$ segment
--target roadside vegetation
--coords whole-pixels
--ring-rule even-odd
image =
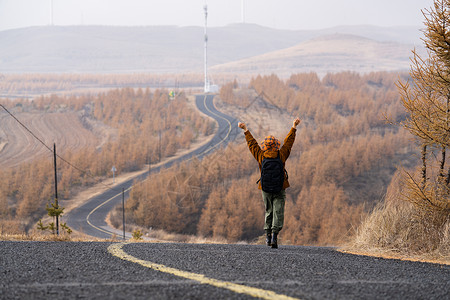
[[[310,245],[349,245],[363,253],[379,254],[383,246],[391,255],[405,253],[411,256],[426,252],[442,258],[448,255],[448,225],[439,213],[429,213],[403,197],[413,181],[404,178],[421,180],[420,173],[411,172],[420,161],[422,147],[412,141],[412,132],[408,128],[410,112],[404,108],[405,94],[399,93],[395,83],[408,81],[408,74],[388,73],[360,74],[345,72],[319,78],[315,73],[295,74],[285,81],[274,75],[254,77],[246,87],[235,81],[222,86],[215,105],[247,122],[255,136],[261,140],[268,131],[274,130],[280,139],[287,133],[290,117],[301,116],[303,122],[297,133],[297,140],[287,166],[292,187],[288,191],[285,226],[280,237],[283,244]],[[127,226],[139,231],[143,236],[162,240],[206,242],[261,242],[263,205],[255,183],[259,176],[257,167],[242,138],[200,160],[194,160],[176,165],[135,185],[126,204]],[[63,163],[59,164],[59,180],[62,199],[70,199],[80,190],[111,176],[110,169],[113,164],[122,172],[133,171],[173,155],[181,148],[188,148],[195,139],[214,133],[215,125],[194,111],[182,92],[171,101],[166,90],[153,91],[127,88],[103,93],[96,96],[64,97],[55,96],[41,97],[31,102],[14,100],[4,102],[14,113],[29,112],[77,112],[84,125],[91,130],[99,122],[115,131],[109,140],[98,148],[87,148],[81,151],[62,153],[63,157],[85,172],[80,172]],[[45,213],[45,207],[52,199],[52,161],[47,157],[17,167],[0,170],[0,185],[1,229],[3,238],[40,240],[53,238],[37,236],[36,223]],[[430,146],[426,161],[427,179],[427,188],[435,187],[439,182],[442,148]],[[121,211],[119,207],[111,213],[110,221],[118,229],[121,225]],[[448,162],[444,162],[444,170],[448,171]],[[386,122],[384,116],[388,116],[392,124]],[[80,239],[64,236],[59,239]],[[396,171],[399,165],[406,171]]]
[[[157,90],[153,92],[147,90],[126,88],[103,93],[96,96],[64,97],[55,96],[41,97],[30,102],[17,100],[3,101],[4,105],[20,117],[21,112],[48,114],[65,112],[70,113],[77,112],[85,127],[95,132],[95,127],[99,122],[115,130],[111,138],[99,147],[88,147],[74,152],[68,151],[61,147],[58,154],[73,165],[60,161],[58,165],[58,180],[59,200],[70,200],[76,193],[108,177],[112,177],[111,168],[115,166],[118,174],[139,170],[145,165],[156,163],[167,157],[174,155],[179,148],[188,148],[196,139],[213,134],[215,123],[201,116],[189,103],[184,93],[177,94],[174,99],[170,99],[167,90]],[[36,227],[36,222],[46,214],[46,204],[53,203],[53,166],[50,151],[48,155],[14,167],[0,169],[0,229],[2,233],[19,233],[28,232]],[[71,126],[62,122],[61,126]],[[41,137],[45,132],[38,132]],[[26,140],[23,147],[27,147]],[[32,124],[28,124],[32,130]]]
[[[275,75],[254,77],[247,83],[241,84],[235,80],[224,84],[214,102],[218,107],[238,120],[245,121],[258,141],[273,132],[281,141],[289,129],[292,118],[299,116],[303,121],[297,132],[296,142],[286,166],[291,184],[287,195],[285,225],[279,236],[282,244],[309,245],[345,245],[344,251],[363,254],[424,259],[448,263],[450,259],[450,164],[447,157],[450,146],[450,64],[449,38],[450,7],[447,1],[436,0],[433,7],[425,13],[424,41],[429,53],[425,59],[414,52],[410,74],[377,72],[365,74],[347,72],[327,75],[320,79],[316,73],[294,74],[284,80]],[[186,241],[261,242],[264,209],[260,193],[255,183],[259,177],[258,167],[248,150],[244,138],[240,136],[237,141],[208,155],[201,160],[195,159],[175,165],[134,185],[125,206],[126,225],[135,229],[135,239],[146,237]],[[72,152],[66,151],[61,154],[80,170],[61,163],[58,171],[63,199],[69,199],[78,191],[105,179],[113,165],[121,172],[134,171],[174,155],[181,149],[188,149],[193,142],[214,132],[215,124],[194,110],[183,92],[170,99],[168,91],[124,88],[94,95],[41,97],[32,101],[6,100],[2,102],[15,113],[28,112],[76,112],[86,128],[93,130],[97,121],[114,130],[114,135],[99,147],[90,147]],[[31,233],[45,212],[45,204],[52,201],[52,159],[40,158],[31,162],[0,170],[0,227],[2,235]],[[121,206],[111,212],[109,220],[113,226],[120,228],[122,220]]]
[[[94,94],[106,89],[123,88],[144,88],[148,87],[171,88],[182,88],[194,86],[202,86],[203,82],[203,76],[194,74],[182,75],[175,75],[171,74],[165,75],[157,74],[82,74],[64,73],[60,74],[46,73],[45,74],[35,73],[17,74],[0,74],[0,86],[1,96],[7,95],[11,98],[21,97],[20,98],[34,97],[47,94],[85,94],[90,92]]]
[[[384,202],[380,203],[361,225],[353,241],[347,248],[351,251],[358,251],[373,254],[427,258],[450,263],[450,165],[447,158],[450,147],[450,66],[449,43],[450,5],[448,1],[436,0],[432,8],[424,11],[425,20],[424,41],[429,57],[420,57],[414,50],[409,81],[401,80],[398,84],[402,103],[408,115],[400,124],[414,136],[418,150],[420,150],[420,163],[417,169],[402,168],[392,183]]]
[[[247,86],[241,86],[236,82],[225,83],[216,99],[216,105],[248,123],[256,137],[262,139],[267,132],[274,130],[281,140],[291,125],[285,119],[300,115],[304,123],[297,133],[297,140],[287,166],[292,187],[288,192],[286,222],[281,237],[285,244],[336,245],[345,240],[369,209],[375,206],[386,189],[394,172],[396,164],[412,165],[410,137],[407,131],[395,125],[386,124],[382,117],[385,112],[398,122],[406,118],[395,83],[401,73],[375,73],[364,75],[345,72],[320,78],[315,74],[294,74],[287,81],[274,76],[257,76]],[[127,88],[91,96],[49,96],[37,98],[33,101],[10,100],[3,103],[15,113],[37,111],[42,113],[65,112],[77,112],[86,128],[93,130],[100,123],[114,130],[111,138],[99,148],[87,148],[81,151],[60,153],[63,157],[85,172],[81,172],[63,163],[59,164],[60,199],[70,199],[80,190],[111,176],[112,164],[121,172],[137,170],[148,164],[153,164],[183,148],[188,148],[191,142],[214,131],[214,123],[201,117],[189,106],[183,92],[171,101],[166,90],[153,91]],[[258,170],[242,139],[204,158],[175,166],[135,185],[126,204],[126,222],[150,235],[164,231],[169,235],[197,236],[201,239],[256,242],[260,237],[263,206],[255,183],[258,178]],[[32,231],[45,212],[46,203],[52,201],[52,160],[46,157],[12,168],[2,169],[0,173],[0,186],[1,228],[3,233],[20,233]],[[118,211],[111,215],[111,223],[120,227],[121,215]]]
[[[258,139],[262,140],[269,130],[282,127],[277,136],[282,140],[289,129],[291,116],[299,116],[304,120],[297,133],[296,141],[287,165],[291,187],[288,191],[286,207],[285,226],[280,237],[285,244],[310,245],[337,245],[346,240],[369,209],[373,208],[385,192],[398,164],[413,166],[414,160],[410,134],[399,126],[387,124],[382,115],[386,113],[399,122],[406,118],[395,83],[400,74],[386,73],[375,73],[364,75],[349,73],[330,74],[321,79],[315,74],[294,74],[287,80],[282,80],[276,76],[259,76],[253,79],[247,87],[240,87],[236,81],[222,87],[216,103],[222,109],[245,121]],[[263,232],[262,227],[263,205],[260,193],[255,183],[259,177],[258,168],[248,150],[244,138],[239,136],[237,142],[202,159],[180,164],[152,176],[147,180],[134,186],[125,207],[126,221],[140,226],[150,233],[154,230],[164,230],[170,233],[194,235],[206,238],[253,242],[258,241]],[[117,207],[111,218],[112,225],[121,225],[121,208]],[[268,123],[266,119],[277,120],[278,124]]]

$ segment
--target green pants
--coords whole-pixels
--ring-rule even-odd
[[[284,210],[286,194],[285,189],[280,192],[275,194],[262,191],[262,195],[265,207],[265,221],[264,230],[271,232],[278,233],[282,229],[284,222]]]

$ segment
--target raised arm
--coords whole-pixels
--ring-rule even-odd
[[[262,161],[262,157],[263,151],[262,151],[260,146],[256,140],[254,138],[248,129],[245,123],[239,122],[238,127],[245,131],[244,132],[244,133],[246,141],[250,151],[254,157],[259,163]]]
[[[238,127],[244,130],[244,132],[248,131],[247,127],[245,123],[239,122],[238,125]]]
[[[296,128],[301,122],[300,118],[296,118],[293,122],[292,128],[290,130],[284,141],[283,145],[280,150],[280,155],[284,158],[284,162],[289,157],[291,150],[292,147],[294,143],[296,135]]]

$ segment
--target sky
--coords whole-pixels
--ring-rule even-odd
[[[422,28],[424,19],[421,10],[430,8],[434,1],[430,0],[0,0],[0,31],[10,29],[34,26],[57,25],[100,25],[133,26],[171,25],[180,26],[203,26],[205,21],[203,8],[206,3],[208,7],[208,27],[219,27],[241,22],[256,24],[271,28],[299,30],[322,29],[342,25],[373,25],[386,27],[393,26],[416,26]]]

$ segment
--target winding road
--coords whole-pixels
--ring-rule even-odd
[[[353,255],[341,253],[332,248],[295,246],[281,246],[278,250],[263,245],[223,244],[151,243],[64,242],[0,241],[0,299],[226,299],[403,299],[450,299],[450,266]],[[107,214],[121,199],[121,193],[111,190],[90,200],[85,204],[69,213],[69,226],[98,238],[109,238],[114,232],[104,221]],[[196,102],[199,109],[215,118],[219,124],[219,130],[210,143],[166,165],[195,156],[201,157],[234,139],[237,133],[237,126],[233,126],[235,120],[216,111],[212,103],[212,95],[197,97]],[[115,188],[129,190],[134,179]],[[147,172],[138,178],[145,179]]]
[[[71,211],[65,216],[68,226],[76,230],[88,235],[99,238],[111,238],[111,236],[122,236],[122,232],[112,228],[105,221],[108,213],[117,205],[121,203],[122,199],[122,190],[125,191],[125,199],[127,198],[134,181],[136,180],[140,181],[145,179],[149,174],[149,172],[159,172],[161,168],[166,168],[175,163],[196,157],[200,158],[216,149],[225,145],[236,138],[238,130],[235,119],[218,111],[213,104],[213,100],[214,94],[196,95],[196,105],[199,110],[215,119],[218,124],[218,129],[211,141],[201,147],[190,152],[176,159],[171,160],[164,164],[127,181],[90,199],[81,206]],[[129,232],[125,234],[127,238],[132,237]]]

